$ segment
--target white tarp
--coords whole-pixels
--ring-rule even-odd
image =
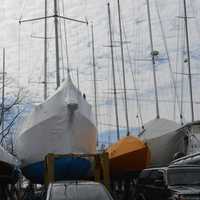
[[[193,121],[195,122],[191,122],[184,125],[178,130],[178,132],[188,135],[188,144],[187,155],[192,154],[199,152],[200,152],[200,121]]]
[[[74,86],[72,82],[70,77],[69,77],[55,93],[54,95],[49,98],[43,103],[35,107],[25,122],[16,138],[16,149],[17,155],[24,165],[32,163],[43,160],[45,155],[49,153],[95,153],[96,149],[96,134],[97,130],[93,122],[93,116],[91,107],[83,97],[79,90]]]
[[[185,134],[176,131],[181,127],[175,122],[170,120],[164,119],[154,119],[149,122],[145,125],[144,126],[145,130],[144,132],[140,134],[140,138],[147,143],[150,149],[151,155],[151,165],[154,166],[164,166],[169,164],[173,159],[175,154],[179,152],[185,153],[185,145],[184,140]]]
[[[141,138],[148,139],[150,139],[162,136],[162,135],[166,135],[166,134],[174,131],[180,128],[180,124],[179,126],[176,122],[166,119],[158,118],[160,119],[155,118],[157,119],[154,119],[145,124],[144,127],[145,130],[143,134],[141,134]]]

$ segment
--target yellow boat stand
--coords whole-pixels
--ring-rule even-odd
[[[55,182],[54,171],[54,162],[56,158],[68,157],[72,157],[87,158],[93,160],[93,171],[94,181],[98,182],[102,182],[106,187],[109,191],[110,189],[110,171],[108,153],[106,152],[102,152],[104,153],[94,154],[57,154],[49,153],[49,154],[45,156],[45,176],[44,178],[45,182],[45,186],[48,187],[49,183],[51,183]]]

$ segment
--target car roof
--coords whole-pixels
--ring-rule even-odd
[[[79,180],[75,181],[77,180],[72,180],[68,181],[58,181],[50,184],[55,185],[62,185],[71,184],[86,185],[100,185],[102,184],[97,182],[91,181],[87,181]]]
[[[198,165],[190,164],[192,165],[188,164],[187,165],[181,164],[173,164],[168,167],[169,169],[174,168],[199,168],[200,170],[200,165]]]

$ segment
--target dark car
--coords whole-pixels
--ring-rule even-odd
[[[175,165],[170,167],[162,168],[152,168],[143,170],[139,176],[136,185],[135,196],[135,200],[200,200],[200,166],[182,165]]]
[[[62,182],[59,182],[50,184],[48,188],[46,200],[113,200],[113,199],[107,189],[100,183],[88,181],[66,181]]]

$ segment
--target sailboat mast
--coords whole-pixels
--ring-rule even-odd
[[[95,117],[96,127],[98,127],[98,123],[97,108],[97,93],[96,78],[96,69],[95,56],[94,41],[94,31],[93,24],[91,25],[92,37],[92,50],[93,66],[93,77],[94,81],[93,79],[94,86],[94,90],[95,106]]]
[[[150,41],[151,51],[152,63],[153,67],[153,71],[154,87],[155,92],[156,108],[156,118],[158,119],[160,118],[159,107],[158,97],[157,82],[156,72],[155,57],[154,51],[153,40],[152,29],[151,22],[151,18],[150,7],[149,0],[146,0],[147,4],[147,11],[148,17],[149,31]]]
[[[186,38],[187,54],[188,71],[189,82],[190,96],[191,112],[192,123],[194,120],[194,114],[193,101],[193,97],[192,82],[191,67],[190,51],[189,37],[188,26],[187,13],[186,0],[183,0],[184,8],[184,14],[185,28]]]
[[[128,112],[127,98],[126,87],[126,78],[125,71],[124,54],[123,44],[122,29],[121,15],[120,0],[117,1],[118,5],[118,16],[119,24],[120,40],[121,56],[122,67],[123,79],[123,89],[124,93],[125,107],[125,117],[126,121],[127,135],[130,135],[129,127]]]
[[[54,18],[55,28],[55,41],[56,57],[56,79],[57,89],[60,85],[60,73],[59,58],[59,48],[58,33],[58,15],[57,4],[57,0],[54,0],[54,16],[55,20]]]
[[[60,85],[60,70],[59,53],[59,48],[58,31],[58,18],[62,18],[63,19],[72,21],[80,23],[83,23],[88,25],[88,21],[79,20],[58,15],[58,9],[57,0],[54,0],[54,15],[50,16],[47,16],[47,0],[45,0],[45,15],[44,17],[40,17],[29,19],[20,20],[19,23],[27,22],[36,21],[40,20],[54,17],[55,31],[55,42],[56,60],[56,79],[57,89]],[[44,57],[47,57],[45,52],[47,49],[47,47],[44,47],[44,54],[45,54]],[[45,22],[45,27],[46,31],[45,32],[47,32],[47,22]],[[48,76],[44,75],[44,83],[47,78],[47,77]],[[45,66],[44,74],[46,74],[47,72],[47,70]],[[68,74],[69,72],[69,61],[68,63]],[[46,60],[45,62],[44,60],[44,64],[46,67]],[[48,45],[45,42],[44,46]],[[47,84],[47,82],[43,84]],[[44,97],[46,96],[44,93]],[[46,39],[48,38],[46,37],[45,37]],[[47,87],[45,86],[44,86],[45,88]],[[63,6],[64,8],[64,3]],[[44,33],[46,34],[48,33]],[[43,59],[45,60],[45,58]]]
[[[114,57],[113,46],[112,30],[111,21],[110,5],[108,2],[108,13],[109,23],[109,27],[110,43],[111,54],[112,70],[113,82],[113,86],[114,92],[113,90],[114,95],[115,111],[116,120],[117,134],[117,138],[119,141],[120,137],[119,126],[118,111],[117,99],[116,86],[115,71]]]
[[[47,0],[45,0],[45,19],[44,23],[45,21],[44,34],[44,100],[48,99],[47,98]]]

